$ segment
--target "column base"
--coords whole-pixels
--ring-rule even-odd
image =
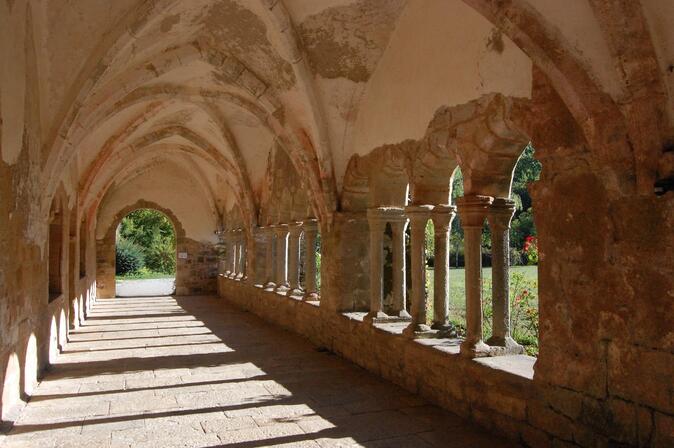
[[[487,357],[491,355],[490,347],[485,343],[481,340],[464,340],[460,346],[460,353],[462,356],[470,358]]]
[[[277,293],[284,295],[286,295],[290,288],[289,284],[283,284],[276,286],[275,291]]]
[[[276,286],[275,282],[269,281],[263,285],[264,290],[267,291],[272,292],[275,290]]]
[[[291,288],[287,293],[288,296],[298,298],[303,298],[304,296],[304,292],[302,289],[298,288]]]
[[[386,322],[390,321],[390,316],[389,316],[385,313],[382,311],[371,311],[364,317],[364,321],[366,322],[377,323]]]
[[[412,319],[411,315],[405,310],[401,310],[403,311],[394,312],[394,314],[388,315],[387,322],[410,322]]]
[[[426,338],[432,338],[436,337],[438,332],[425,324],[411,324],[403,330],[403,335],[409,338],[415,339]]]
[[[320,301],[319,296],[317,292],[308,292],[307,294],[306,292],[303,298],[304,301]]]
[[[457,338],[457,333],[456,329],[454,325],[446,322],[436,322],[431,325],[431,329],[438,330],[437,338]]]
[[[526,352],[523,346],[517,343],[513,338],[509,337],[499,337],[493,336],[486,342],[490,347],[491,356],[513,355],[518,354],[525,354]]]

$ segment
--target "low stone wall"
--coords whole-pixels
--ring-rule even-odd
[[[413,393],[419,394],[427,400],[464,417],[472,419],[488,428],[531,446],[547,446],[553,439],[536,427],[546,426],[546,414],[531,415],[531,410],[542,407],[535,398],[535,386],[531,379],[533,358],[525,356],[514,356],[476,360],[464,358],[458,354],[458,347],[432,347],[429,340],[414,341],[381,328],[374,327],[361,321],[356,313],[342,314],[331,312],[313,303],[303,302],[283,296],[243,282],[219,276],[218,293],[229,303],[253,313],[267,321],[306,337],[314,344],[331,351],[396,384]]]

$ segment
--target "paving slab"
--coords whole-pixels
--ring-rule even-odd
[[[46,374],[12,429],[0,443],[1,448],[34,447],[192,447],[197,448],[232,447],[404,447],[425,448],[450,446],[455,447],[509,447],[513,445],[335,356],[317,350],[303,339],[266,324],[255,316],[235,310],[216,297],[165,297],[99,300],[93,307],[85,325],[72,332],[69,343]]]

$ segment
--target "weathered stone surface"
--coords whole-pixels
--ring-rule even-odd
[[[102,413],[92,396],[110,404],[108,412],[140,412],[156,397],[158,409],[207,402],[217,407],[274,393],[284,398],[291,389],[252,384],[228,395],[231,385],[267,374],[257,366],[211,368],[207,361],[226,352],[201,328],[182,329],[181,312],[168,306],[155,321],[92,332],[98,350],[86,349],[93,302],[114,296],[114,232],[121,213],[141,203],[168,213],[178,232],[177,294],[212,294],[217,286],[226,299],[443,407],[530,446],[670,446],[674,411],[674,193],[653,188],[671,182],[674,127],[673,3],[664,1],[592,0],[588,2],[502,1],[186,1],[45,2],[0,0],[0,380],[2,425],[34,413],[45,412],[35,395],[37,380],[62,350],[105,371],[86,377],[75,367],[39,389],[54,395],[84,394],[76,409],[54,399],[54,419],[73,411],[71,431],[84,433],[88,418]],[[434,322],[426,321],[420,232],[415,232],[415,281],[404,282],[401,226],[395,229],[395,282],[391,274],[392,300],[371,307],[377,259],[371,257],[366,209],[420,207],[446,211],[453,207],[452,180],[460,168],[465,198],[482,197],[494,204],[510,203],[513,170],[524,146],[531,142],[543,167],[542,178],[531,185],[539,247],[540,358],[509,358],[522,349],[507,340],[506,264],[495,264],[496,332],[490,346],[481,333],[480,268],[483,221],[477,220],[469,231],[469,336],[459,359],[460,338],[415,339],[453,330],[445,325],[444,263],[438,263]],[[321,437],[292,441],[299,446],[338,445],[362,441],[305,416],[272,430],[277,411],[295,415],[295,403],[268,413],[231,408],[210,419],[251,417],[257,428],[241,427],[232,440],[247,443],[274,431],[281,442],[316,424]],[[82,436],[82,445],[146,446],[163,437],[163,445],[217,445],[218,434],[190,424],[183,433],[145,423],[143,428],[111,421],[109,437]],[[308,382],[301,398],[346,418],[357,410],[385,414],[400,405],[396,400],[373,401],[343,387],[317,390]],[[314,221],[321,272],[308,292],[306,237],[294,234],[288,259],[283,245],[265,244],[260,227]],[[444,438],[445,432],[396,433],[387,440],[366,441],[374,446],[426,446]],[[368,312],[395,314],[398,321],[409,318],[401,299],[409,286],[414,292],[415,327],[402,338],[405,322],[362,322]],[[173,395],[174,381],[206,383],[219,377],[235,382],[205,391],[193,383]],[[161,354],[169,346],[173,354],[206,361],[174,369]],[[505,262],[505,226],[491,219],[492,233],[500,228],[493,254]],[[115,389],[159,386],[151,394],[129,393],[126,405],[113,398]],[[317,368],[294,360],[281,369],[286,382],[299,369]],[[233,264],[232,280],[215,280],[228,257]],[[139,369],[118,375],[106,371],[127,367],[134,359]],[[222,245],[219,237],[233,230],[237,238]],[[280,286],[273,295],[250,285]],[[252,354],[266,349],[247,345]]]
[[[3,442],[3,447],[84,446],[128,447],[133,446],[192,447],[255,443],[262,445],[322,446],[335,440],[349,440],[353,446],[441,446],[449,437],[466,446],[474,439],[493,446],[511,446],[467,424],[465,420],[431,405],[329,354],[318,352],[306,342],[279,330],[267,328],[261,320],[240,312],[213,297],[99,299],[90,311],[92,319],[71,333],[71,342],[36,389],[33,397]],[[159,351],[128,358],[123,347],[109,348],[104,339],[91,338],[91,334],[123,334],[132,341],[144,337],[148,327],[157,327],[158,334],[147,339],[146,353],[155,342]],[[184,354],[179,347],[165,343],[164,335],[183,333],[180,338],[184,344],[197,344],[201,334],[192,332],[193,322],[200,322],[217,340],[214,350]],[[177,308],[192,320],[155,317],[168,308]],[[94,361],[87,354],[103,350],[103,355]],[[144,309],[130,315],[124,310],[131,308]],[[422,442],[431,432],[436,436]]]

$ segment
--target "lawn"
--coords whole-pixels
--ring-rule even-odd
[[[170,274],[150,271],[146,268],[143,268],[138,271],[134,273],[130,273],[122,275],[116,275],[116,280],[127,280],[150,279],[175,278],[175,274]]]
[[[465,274],[463,268],[452,268],[450,271],[450,310],[455,309],[465,310]],[[510,268],[510,275],[512,280],[514,274],[521,274],[524,279],[527,283],[531,283],[536,286],[531,288],[537,297],[537,289],[538,279],[537,266],[514,266]],[[427,276],[429,288],[428,295],[429,299],[433,297],[433,285],[434,271],[431,269],[427,269]],[[490,287],[492,268],[483,268],[483,281],[485,287]]]
[[[536,266],[516,266],[510,268],[511,321],[513,337],[521,344],[525,346],[528,354],[536,356],[538,352],[538,275]],[[450,279],[449,320],[460,329],[465,326],[465,274],[464,269],[450,269]],[[483,268],[483,287],[484,337],[488,338],[491,333],[491,311],[490,307],[491,299],[491,268]],[[433,288],[434,270],[427,269],[427,286],[429,299],[427,303],[429,320],[433,314]]]

